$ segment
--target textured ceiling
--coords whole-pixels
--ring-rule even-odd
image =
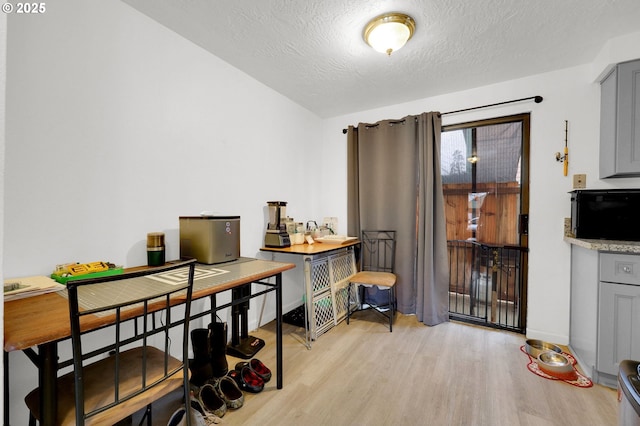
[[[121,0],[321,117],[325,118],[457,91],[591,62],[609,39],[640,31],[640,0],[470,0],[462,1],[408,0],[386,1],[356,0]],[[416,20],[416,33],[406,46],[389,57],[373,50],[362,40],[362,31],[368,20],[379,14],[397,10],[411,15]]]

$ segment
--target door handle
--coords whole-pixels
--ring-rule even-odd
[[[528,225],[529,221],[528,214],[520,214],[519,217],[519,233],[524,235],[528,235]]]

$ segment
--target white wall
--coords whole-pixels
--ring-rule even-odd
[[[103,259],[128,266],[146,263],[144,244],[147,231],[167,231],[169,259],[178,256],[177,234],[178,216],[210,210],[225,214],[242,214],[242,255],[256,255],[263,237],[265,201],[278,198],[290,201],[290,215],[309,217],[316,206],[307,189],[314,186],[314,174],[306,174],[301,161],[319,141],[320,119],[122,3],[71,1],[51,9],[37,20],[19,15],[10,15],[7,101],[7,223],[6,274],[48,273],[58,262]]]
[[[323,150],[340,154],[336,170],[346,169],[346,138],[341,129],[362,122],[375,122],[383,119],[398,118],[427,111],[450,111],[538,95],[544,98],[542,103],[524,102],[463,113],[443,116],[443,125],[459,123],[526,112],[531,112],[531,171],[530,175],[529,274],[527,336],[567,345],[569,333],[570,261],[570,246],[563,241],[563,219],[570,216],[570,197],[568,192],[572,190],[572,174],[586,173],[588,188],[640,188],[640,178],[599,180],[598,173],[599,131],[599,83],[593,80],[600,74],[596,66],[606,66],[611,60],[624,61],[640,57],[640,32],[630,36],[610,41],[594,63],[465,91],[333,118],[325,121]],[[341,184],[346,178],[346,173],[333,173],[326,169],[323,178],[337,192],[325,193],[322,202],[342,203],[338,213],[344,217],[346,213],[346,188]],[[555,152],[563,152],[565,135],[565,120],[568,120],[569,173],[567,177],[563,177],[563,165],[555,161]]]
[[[146,233],[156,231],[166,232],[168,260],[179,257],[178,216],[198,214],[204,210],[241,216],[241,255],[259,258],[266,224],[266,200],[288,200],[289,215],[303,222],[332,214],[317,202],[313,189],[319,187],[319,179],[302,161],[312,156],[321,138],[321,119],[121,2],[72,0],[58,3],[41,16],[9,15],[6,108],[6,168],[4,212],[5,216],[3,271],[4,277],[49,274],[58,262],[106,260],[129,267],[146,263]],[[37,385],[35,370],[22,353],[10,353],[12,424],[26,424],[25,394]],[[285,289],[285,305],[299,305],[301,290]],[[273,296],[269,297],[262,324],[273,317]],[[261,309],[250,310],[250,329],[256,327]],[[259,299],[251,306],[261,308]]]

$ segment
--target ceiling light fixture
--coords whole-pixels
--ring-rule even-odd
[[[415,30],[415,20],[406,14],[395,12],[380,15],[373,19],[366,25],[363,35],[364,40],[375,50],[389,55],[403,47],[412,36]]]

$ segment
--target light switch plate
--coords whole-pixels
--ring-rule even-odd
[[[586,188],[586,174],[574,174],[573,177],[573,189],[582,189]]]

